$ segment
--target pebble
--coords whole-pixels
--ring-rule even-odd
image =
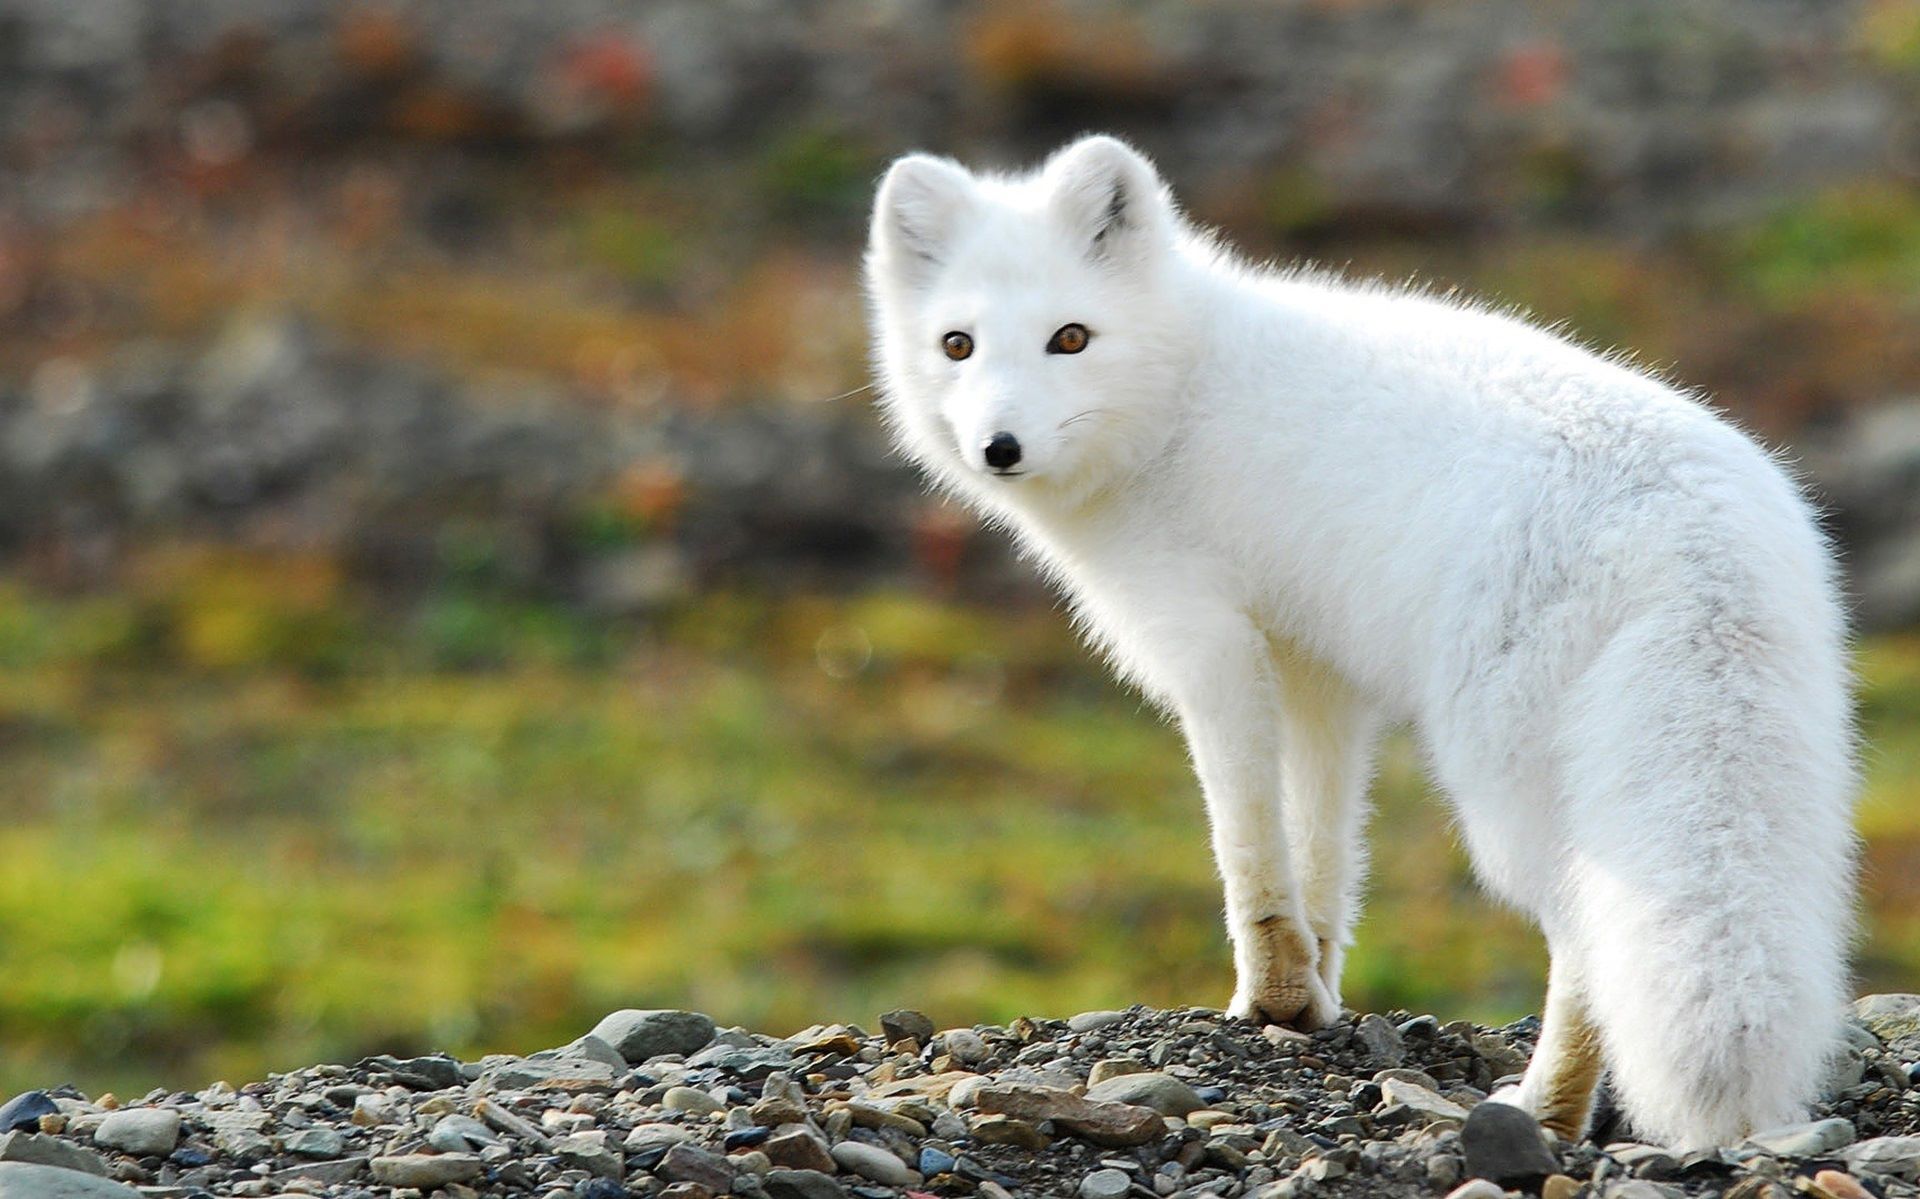
[[[1829,1169],[1816,1172],[1812,1180],[1816,1188],[1828,1199],[1875,1199],[1872,1193],[1850,1174]]]
[[[1052,1120],[1059,1126],[1095,1144],[1112,1148],[1143,1144],[1162,1135],[1166,1126],[1161,1114],[1148,1108],[1093,1100],[1062,1089],[1039,1086],[1000,1085],[981,1088],[975,1100],[982,1111],[1002,1113],[1031,1121]]]
[[[1132,1178],[1120,1169],[1104,1168],[1092,1172],[1083,1179],[1077,1191],[1079,1199],[1123,1199],[1131,1190]]]
[[[163,1156],[173,1151],[179,1142],[182,1120],[180,1113],[171,1109],[142,1107],[138,1108],[125,1108],[109,1113],[94,1132],[94,1140],[99,1145],[138,1156]]]
[[[972,1138],[982,1144],[995,1145],[1010,1145],[1036,1152],[1046,1147],[1049,1139],[1029,1122],[1006,1115],[988,1115],[975,1120],[971,1126]]]
[[[1448,1193],[1446,1199],[1505,1199],[1506,1193],[1502,1187],[1484,1178],[1474,1178],[1456,1187]]]
[[[1092,1101],[1128,1104],[1151,1109],[1167,1116],[1184,1116],[1203,1107],[1204,1103],[1192,1087],[1181,1080],[1163,1072],[1124,1073],[1088,1087],[1086,1097]]]
[[[1563,1174],[1554,1174],[1547,1177],[1541,1184],[1541,1199],[1574,1199],[1580,1190],[1580,1183],[1570,1176]]]
[[[1460,1132],[1460,1140],[1464,1153],[1466,1175],[1471,1178],[1487,1179],[1506,1187],[1528,1184],[1558,1171],[1558,1162],[1546,1143],[1540,1125],[1526,1111],[1506,1103],[1482,1102],[1469,1112]]]
[[[673,1181],[693,1182],[722,1193],[729,1190],[738,1171],[726,1158],[691,1143],[682,1142],[671,1146],[653,1171],[661,1177]]]
[[[0,1162],[20,1162],[83,1172],[104,1177],[109,1173],[107,1166],[98,1154],[52,1135],[16,1131],[0,1135]]]
[[[477,1179],[485,1170],[480,1157],[467,1154],[430,1154],[414,1153],[372,1158],[369,1164],[374,1181],[384,1185],[396,1187],[413,1187],[427,1190]]]
[[[1149,1066],[1131,1057],[1108,1057],[1095,1062],[1089,1071],[1088,1086],[1092,1087],[1109,1080],[1123,1075],[1148,1072]]]
[[[774,1169],[761,1181],[768,1199],[846,1199],[847,1192],[840,1182],[826,1173],[803,1169]]]
[[[710,1114],[725,1110],[725,1105],[708,1094],[690,1087],[682,1086],[674,1086],[667,1091],[662,1100],[663,1105],[670,1110],[675,1110],[698,1114]]]
[[[1383,1104],[1403,1106],[1427,1123],[1444,1120],[1464,1122],[1468,1115],[1466,1109],[1423,1086],[1396,1078],[1389,1078],[1380,1084]]]
[[[760,1146],[760,1150],[776,1165],[804,1171],[832,1172],[834,1164],[826,1145],[820,1138],[804,1129],[796,1129],[772,1137]]]
[[[1108,1027],[1124,1020],[1128,1014],[1124,1011],[1106,1010],[1097,1010],[1079,1013],[1070,1017],[1067,1022],[1070,1032],[1083,1033]]]
[[[611,1013],[600,1021],[588,1034],[613,1047],[628,1063],[641,1064],[665,1055],[690,1056],[709,1045],[717,1034],[714,1021],[704,1014],[675,1010],[648,1010],[626,1009]]]
[[[501,1138],[485,1124],[469,1116],[456,1113],[444,1116],[438,1120],[428,1134],[427,1141],[430,1146],[443,1153],[475,1152],[489,1146],[501,1144]],[[327,1156],[316,1152],[314,1156]]]
[[[940,1035],[946,1050],[956,1061],[967,1064],[978,1064],[988,1057],[990,1049],[984,1038],[970,1029],[952,1029]]]
[[[923,1046],[931,1042],[935,1029],[932,1020],[921,1012],[910,1009],[898,1009],[880,1014],[879,1023],[889,1043],[896,1043],[902,1040],[912,1040]]]
[[[886,1185],[899,1186],[916,1186],[922,1181],[921,1175],[887,1150],[861,1142],[848,1140],[834,1145],[830,1151],[834,1162],[847,1171]]]
[[[345,1151],[345,1139],[337,1130],[321,1127],[302,1129],[288,1136],[284,1143],[288,1152],[311,1158],[322,1159],[338,1157]]]
[[[1859,1142],[1849,1148],[1843,1156],[1854,1173],[1886,1175],[1910,1181],[1920,1180],[1920,1135],[1879,1137]]]
[[[1832,1118],[1768,1130],[1749,1137],[1745,1143],[1775,1156],[1792,1157],[1808,1157],[1822,1155],[1850,1144],[1855,1140],[1856,1131],[1852,1122],[1843,1118]]]

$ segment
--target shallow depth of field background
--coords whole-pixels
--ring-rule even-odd
[[[1911,989],[1920,973],[1920,643],[1920,287],[1920,6],[1908,1],[1569,4],[1451,0],[1083,4],[430,2],[0,1],[0,1091],[67,1081],[126,1094],[386,1051],[527,1052],[572,1038],[612,1007],[688,1006],[771,1032],[915,1005],[944,1025],[1132,1003],[1222,1005],[1232,985],[1199,799],[1174,731],[1105,678],[1024,566],[890,459],[870,413],[856,272],[872,184],[890,156],[913,147],[1014,166],[1089,128],[1121,132],[1156,156],[1192,211],[1258,256],[1299,257],[1491,295],[1672,370],[1796,456],[1821,488],[1859,600],[1866,766],[1862,989]],[[1407,742],[1382,757],[1370,904],[1351,963],[1348,1002],[1498,1021],[1537,1006],[1544,957],[1530,929],[1479,898]]]

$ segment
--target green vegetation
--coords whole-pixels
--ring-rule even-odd
[[[183,556],[107,598],[52,597],[15,585],[0,590],[0,1033],[8,1044],[0,1088],[72,1080],[123,1094],[386,1050],[526,1051],[569,1038],[613,1006],[687,1005],[773,1031],[914,1003],[945,1023],[1127,1003],[1223,1003],[1231,982],[1199,802],[1174,730],[1105,680],[1052,611],[986,612],[897,595],[771,602],[744,595],[715,596],[647,624],[591,628],[578,618],[471,598],[406,620],[374,615],[320,568]],[[1542,956],[1530,931],[1477,896],[1406,745],[1394,744],[1382,767],[1372,903],[1352,965],[1350,1001],[1501,1020],[1536,1004]],[[1892,986],[1920,965],[1920,906],[1898,893],[1920,877],[1920,640],[1878,643],[1864,655],[1871,776],[1862,819],[1873,849],[1865,983]]]

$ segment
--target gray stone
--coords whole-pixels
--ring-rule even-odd
[[[976,1064],[984,1060],[991,1052],[985,1040],[971,1029],[955,1028],[940,1035],[946,1050],[956,1061],[967,1064]]]
[[[796,1058],[788,1051],[772,1047],[745,1048],[716,1043],[688,1058],[685,1065],[696,1070],[711,1068],[735,1075],[748,1082],[759,1081],[775,1071],[790,1070],[796,1066]]]
[[[433,1148],[443,1153],[459,1153],[476,1152],[487,1147],[502,1143],[500,1136],[480,1121],[460,1113],[452,1113],[441,1118],[428,1134],[427,1143]]]
[[[1855,1127],[1850,1120],[1837,1117],[1762,1131],[1748,1138],[1746,1144],[1776,1156],[1793,1157],[1810,1157],[1826,1154],[1852,1143],[1856,1135]]]
[[[674,1010],[648,1010],[626,1009],[608,1014],[588,1034],[611,1045],[627,1062],[638,1064],[663,1055],[690,1055],[707,1046],[714,1038],[716,1029],[713,1020],[704,1014]]]
[[[557,1139],[553,1150],[563,1164],[583,1169],[599,1177],[619,1181],[624,1177],[625,1167],[621,1155],[606,1145],[607,1134],[603,1129],[576,1133]]]
[[[1608,1153],[1617,1162],[1636,1177],[1653,1180],[1661,1180],[1675,1177],[1679,1171],[1680,1163],[1674,1155],[1662,1147],[1643,1144],[1629,1144],[1610,1147]]]
[[[1121,1199],[1129,1193],[1132,1185],[1131,1177],[1120,1169],[1104,1168],[1089,1173],[1082,1181],[1077,1192],[1079,1199]]]
[[[1471,1178],[1485,1179],[1504,1186],[1520,1186],[1532,1183],[1557,1171],[1558,1162],[1544,1140],[1541,1127],[1531,1115],[1517,1107],[1504,1103],[1482,1102],[1468,1113],[1460,1134],[1465,1160],[1465,1172]]]
[[[652,1172],[669,1181],[698,1183],[720,1194],[730,1190],[737,1171],[726,1158],[691,1143],[677,1143],[672,1146]]]
[[[586,1034],[565,1046],[536,1055],[536,1057],[567,1057],[596,1062],[608,1066],[618,1076],[625,1075],[629,1063],[615,1047],[596,1035]]]
[[[567,1092],[613,1091],[617,1079],[626,1072],[624,1065],[618,1070],[604,1063],[574,1056],[552,1056],[542,1053],[523,1059],[515,1059],[489,1069],[482,1077],[485,1082],[496,1088],[506,1090],[547,1090]]]
[[[808,1169],[773,1169],[762,1180],[767,1199],[846,1199],[847,1192],[838,1180],[825,1173]]]
[[[48,1165],[11,1160],[0,1163],[0,1199],[141,1199],[141,1194],[132,1187],[84,1172]]]
[[[628,1152],[640,1153],[689,1141],[692,1135],[680,1126],[663,1123],[649,1123],[635,1126],[624,1138],[623,1147]]]
[[[676,1086],[668,1089],[660,1101],[667,1109],[699,1114],[708,1114],[725,1110],[725,1105],[705,1092],[688,1086]]]
[[[1861,1082],[1865,1076],[1866,1064],[1864,1053],[1849,1045],[1840,1047],[1830,1061],[1828,1071],[1822,1083],[1821,1097],[1831,1099]]]
[[[817,1136],[801,1127],[770,1137],[759,1148],[774,1164],[804,1171],[830,1173],[835,1165],[826,1144]]]
[[[0,1162],[18,1162],[80,1171],[104,1177],[109,1173],[105,1161],[97,1154],[71,1144],[54,1136],[16,1131],[0,1136]]]
[[[139,1156],[170,1154],[178,1143],[181,1129],[181,1117],[178,1111],[161,1108],[127,1108],[110,1112],[95,1131],[94,1138],[96,1144]]]
[[[1505,1199],[1506,1192],[1502,1187],[1484,1178],[1472,1178],[1448,1192],[1446,1199]]]
[[[1110,1057],[1096,1061],[1090,1069],[1088,1079],[1088,1086],[1096,1086],[1110,1079],[1124,1075],[1144,1073],[1150,1069],[1147,1065],[1131,1057]]]
[[[325,1159],[337,1157],[345,1150],[345,1139],[338,1130],[322,1127],[315,1127],[300,1130],[287,1136],[284,1143],[287,1152],[310,1158]]]
[[[891,1152],[876,1146],[849,1140],[831,1147],[831,1157],[842,1169],[879,1183],[892,1186],[915,1186],[922,1181],[920,1173],[909,1167]]]
[[[526,1141],[541,1148],[550,1148],[551,1140],[543,1131],[498,1103],[488,1099],[479,1099],[474,1106],[474,1114],[489,1127],[508,1136]]]
[[[1653,1182],[1641,1179],[1609,1181],[1602,1192],[1604,1199],[1671,1199],[1680,1193],[1675,1189],[1659,1186]]]
[[[898,1009],[881,1014],[879,1021],[883,1033],[889,1043],[911,1038],[923,1046],[931,1041],[935,1030],[932,1020],[921,1012],[910,1009]]]
[[[1901,993],[1867,995],[1854,1002],[1853,1013],[1857,1021],[1884,1042],[1891,1043],[1911,1038],[1920,1039],[1920,995]]]
[[[1123,1011],[1105,1010],[1095,1010],[1076,1014],[1068,1019],[1067,1023],[1070,1030],[1077,1033],[1089,1032],[1118,1023],[1126,1018],[1127,1013]]]
[[[327,1185],[350,1182],[365,1174],[369,1167],[369,1159],[363,1155],[349,1158],[302,1163],[276,1171],[265,1176],[268,1181],[283,1187],[300,1179],[306,1179]]]
[[[0,1132],[21,1130],[30,1132],[38,1130],[40,1117],[58,1113],[61,1109],[44,1090],[31,1090],[17,1095],[0,1106]]]
[[[1385,1068],[1397,1067],[1403,1062],[1405,1051],[1403,1041],[1397,1029],[1383,1017],[1377,1014],[1368,1014],[1358,1021],[1355,1030],[1355,1038],[1375,1061]]]
[[[1859,1142],[1848,1149],[1843,1156],[1854,1173],[1868,1173],[1891,1176],[1911,1181],[1920,1180],[1920,1136],[1885,1136]]]
[[[1149,1108],[1164,1115],[1183,1117],[1205,1106],[1204,1102],[1190,1085],[1161,1071],[1123,1074],[1108,1078],[1088,1088],[1085,1097],[1096,1102],[1111,1102]]]
[[[433,1054],[404,1059],[383,1055],[367,1059],[366,1065],[383,1069],[393,1075],[396,1082],[415,1090],[440,1090],[461,1086],[464,1081],[459,1061],[445,1054]]]
[[[389,1186],[418,1188],[425,1190],[474,1180],[484,1172],[484,1164],[479,1157],[468,1154],[429,1154],[416,1153],[372,1158],[369,1164],[374,1181]]]
[[[1390,1078],[1380,1084],[1383,1098],[1383,1106],[1402,1105],[1418,1116],[1423,1122],[1430,1123],[1443,1120],[1464,1121],[1468,1114],[1466,1109],[1425,1087],[1396,1078]]]

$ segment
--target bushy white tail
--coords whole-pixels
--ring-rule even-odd
[[[1717,624],[1676,632],[1671,620],[1617,640],[1580,687],[1590,702],[1579,723],[1588,734],[1570,772],[1577,849],[1569,885],[1587,1003],[1599,1027],[1616,1090],[1638,1136],[1687,1149],[1735,1143],[1750,1132],[1803,1119],[1833,1052],[1843,1003],[1852,885],[1850,731],[1837,648],[1803,643],[1796,651]]]

